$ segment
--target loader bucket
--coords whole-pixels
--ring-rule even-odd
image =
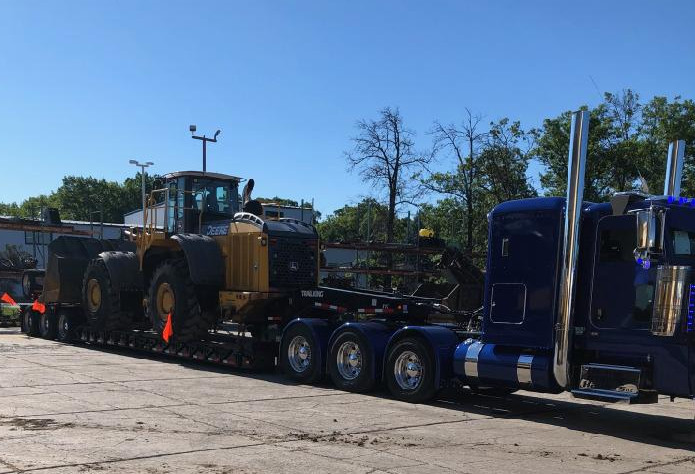
[[[116,250],[124,250],[128,243],[114,240],[103,240],[70,236],[60,236],[51,242],[48,247],[48,256],[43,286],[43,303],[70,303],[77,304],[81,303],[82,283],[84,273],[89,262],[102,252]]]

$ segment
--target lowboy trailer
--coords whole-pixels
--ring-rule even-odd
[[[450,309],[439,299],[317,286],[318,240],[314,228],[293,221],[265,222],[248,210],[205,224],[205,216],[197,212],[187,222],[188,201],[170,185],[166,199],[171,209],[164,229],[134,232],[135,248],[120,248],[123,244],[104,244],[85,252],[63,271],[78,275],[68,287],[82,297],[50,296],[50,267],[38,299],[47,306],[44,315],[28,310],[24,325],[29,334],[141,349],[246,368],[280,368],[289,378],[309,384],[328,375],[339,389],[364,393],[383,383],[395,398],[412,402],[427,401],[442,387],[457,383],[478,390],[509,392],[521,389],[550,393],[569,391],[577,397],[616,402],[655,403],[658,394],[694,398],[695,388],[695,199],[679,197],[685,142],[675,141],[669,148],[664,196],[652,196],[635,192],[617,193],[608,204],[582,201],[589,121],[588,112],[579,110],[572,117],[569,149],[567,197],[535,198],[501,203],[490,212],[487,262],[480,310]],[[130,317],[113,318],[103,309],[103,283],[121,285],[111,291],[109,312],[130,311]],[[173,336],[168,342],[162,339],[165,320],[174,316]],[[186,322],[185,307],[195,311],[196,326]],[[107,277],[95,282],[95,260]],[[172,276],[158,287],[164,264]],[[190,175],[171,175],[184,188]],[[144,317],[132,302],[146,301]],[[176,271],[190,288],[187,293],[176,278]],[[213,321],[201,333],[200,321]],[[113,320],[126,327],[113,327]]]

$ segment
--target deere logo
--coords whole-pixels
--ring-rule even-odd
[[[289,263],[289,267],[290,271],[297,271],[298,269],[298,263],[293,261]]]

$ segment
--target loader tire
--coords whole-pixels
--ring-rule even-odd
[[[121,310],[120,291],[112,286],[110,275],[102,258],[96,258],[91,261],[85,271],[82,288],[82,305],[88,324],[94,329],[108,331],[125,329],[130,326],[131,318],[128,312]]]
[[[161,335],[166,324],[169,314],[171,314],[173,336],[177,341],[184,342],[196,341],[205,337],[216,321],[216,298],[213,302],[207,298],[203,298],[204,294],[202,290],[195,287],[190,277],[188,266],[185,259],[171,259],[165,261],[155,270],[151,279],[147,299],[147,310],[154,330]]]

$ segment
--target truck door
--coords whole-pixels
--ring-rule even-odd
[[[649,330],[654,293],[655,267],[646,270],[636,263],[633,253],[636,240],[636,223],[634,215],[623,215],[621,216],[606,216],[600,220],[597,231],[597,239],[594,260],[594,277],[592,285],[591,318],[592,332],[616,332],[616,330]]]

